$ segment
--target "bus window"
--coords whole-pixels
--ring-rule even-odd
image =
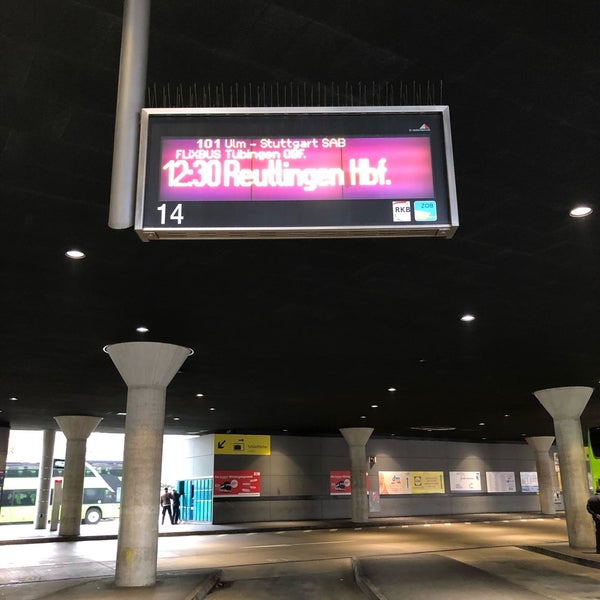
[[[14,492],[12,491],[5,491],[2,495],[2,501],[1,506],[12,506],[14,503]]]
[[[117,501],[115,493],[107,489],[99,488],[85,488],[83,494],[83,504],[115,503]]]
[[[35,505],[36,491],[21,489],[15,490],[4,490],[2,501],[2,506],[30,506]]]
[[[36,492],[32,491],[24,490],[25,491],[15,493],[15,504],[22,506],[31,506],[35,505]]]
[[[18,478],[28,478],[32,477],[37,478],[39,473],[38,468],[25,465],[15,464],[7,464],[6,469],[5,477]]]

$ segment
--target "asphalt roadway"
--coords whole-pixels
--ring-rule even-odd
[[[359,526],[348,521],[260,523],[221,526],[188,524],[160,527],[157,585],[149,588],[114,588],[117,522],[103,522],[96,526],[83,526],[78,540],[60,539],[55,532],[33,530],[33,525],[0,526],[0,598],[19,600],[61,599],[94,600],[130,599],[141,600],[238,600],[273,599],[298,600],[422,599],[533,600],[540,598],[575,600],[600,599],[600,557],[593,550],[577,551],[568,548],[565,518],[513,513],[503,514],[375,519]]]

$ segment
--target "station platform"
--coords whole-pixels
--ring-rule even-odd
[[[432,593],[431,585],[439,586],[439,598],[452,599],[452,582],[468,582],[473,594],[468,596],[479,600],[501,598],[516,600],[550,597],[515,587],[513,583],[493,576],[463,562],[459,563],[447,552],[437,551],[399,555],[344,557],[329,561],[283,559],[276,564],[256,564],[245,567],[222,566],[218,568],[186,569],[184,561],[174,570],[158,570],[156,585],[150,588],[115,588],[113,565],[99,556],[97,562],[77,562],[76,555],[84,542],[99,542],[117,539],[119,521],[104,521],[96,525],[82,525],[80,537],[68,538],[46,530],[34,530],[32,524],[0,526],[0,554],[26,552],[29,557],[39,555],[39,564],[20,567],[16,559],[10,568],[0,568],[0,598],[8,600],[101,600],[125,599],[148,600],[200,600],[208,596],[223,600],[265,598],[308,599],[342,598],[349,600],[364,598],[383,600],[398,598],[424,598]],[[472,515],[383,518],[371,518],[368,523],[357,524],[348,520],[272,522],[216,525],[197,523],[159,526],[159,538],[183,539],[190,536],[218,536],[290,532],[357,530],[436,525],[489,523],[519,521],[524,522],[546,518],[537,513],[496,513]],[[518,549],[532,556],[541,555],[582,567],[596,569],[600,583],[600,556],[592,550],[577,550],[570,548],[566,539],[549,544],[519,545]],[[245,577],[247,583],[237,591],[228,588],[227,581]],[[52,562],[53,574],[49,575],[48,556]],[[402,596],[398,595],[398,585],[405,591]],[[562,515],[549,518],[565,520]],[[432,581],[430,573],[438,574]]]

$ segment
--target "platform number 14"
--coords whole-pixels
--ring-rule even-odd
[[[180,226],[184,218],[182,211],[182,204],[177,204],[173,210],[168,217],[169,221],[176,221]],[[160,221],[161,225],[165,225],[167,217],[167,205],[164,203],[156,207],[160,214]]]

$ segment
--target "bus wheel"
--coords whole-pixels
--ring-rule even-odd
[[[86,511],[85,520],[85,524],[97,524],[101,520],[102,516],[101,511],[97,508],[90,508]]]

